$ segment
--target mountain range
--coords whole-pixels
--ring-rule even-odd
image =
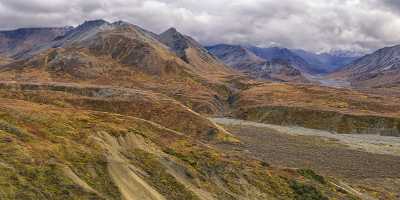
[[[298,70],[303,73],[308,74],[314,75],[321,74],[327,74],[340,69],[341,68],[358,58],[361,57],[360,54],[356,54],[348,52],[339,51],[327,53],[315,53],[303,50],[295,49],[290,49],[278,47],[272,47],[264,48],[253,46],[240,46],[240,48],[248,50],[245,52],[253,54],[251,57],[257,56],[258,57],[255,61],[254,66],[261,60],[268,61],[277,61],[280,63],[286,63],[286,65]],[[219,44],[221,45],[217,45],[206,47],[218,57],[222,55],[226,55],[226,51],[231,51],[233,46],[239,46],[235,45]],[[235,64],[231,59],[224,64],[230,65],[237,67],[242,62],[249,64],[251,62],[246,58],[244,58],[244,61],[241,61],[237,57]],[[244,51],[238,49],[237,55]],[[228,47],[225,51],[222,47]],[[225,58],[220,57],[223,61]],[[244,70],[241,66],[242,72]],[[251,68],[249,71],[253,71]]]
[[[47,43],[53,40],[58,37],[63,35],[72,29],[72,27],[63,27],[59,28],[25,28],[9,31],[0,31],[0,56],[14,56],[19,53],[29,50],[33,47],[40,44]]]
[[[334,51],[326,53],[315,53],[303,50],[296,49],[291,51],[293,52],[305,60],[310,67],[313,72],[319,74],[327,74],[336,71],[340,69],[346,65],[363,56],[362,55],[362,54],[352,52],[342,51]]]
[[[160,34],[156,34],[131,24],[121,21],[110,23],[103,20],[93,20],[76,27],[46,28],[25,28],[9,31],[0,31],[0,65],[10,64],[2,69],[10,73],[13,65],[19,65],[19,69],[27,65],[38,65],[40,59],[52,58],[56,55],[67,54],[61,58],[64,66],[67,62],[80,64],[75,67],[104,62],[98,61],[97,54],[109,54],[118,63],[124,65],[135,65],[150,74],[160,74],[171,69],[166,66],[171,62],[159,57],[159,53],[152,54],[152,50],[160,51],[165,56],[185,67],[174,68],[178,71],[185,68],[186,73],[193,73],[207,81],[201,81],[200,85],[204,85],[204,82],[211,82],[215,83],[224,78],[231,75],[240,76],[235,70],[242,72],[256,78],[276,81],[308,83],[307,75],[330,74],[327,78],[339,79],[351,82],[353,86],[365,87],[390,86],[397,85],[397,46],[382,49],[372,54],[362,57],[354,52],[334,51],[327,53],[315,53],[297,49],[291,49],[276,47],[263,48],[259,47],[221,44],[208,47],[204,47],[191,37],[180,33],[174,27]],[[138,51],[123,49],[114,43],[120,40],[124,41],[128,39],[132,43],[125,46],[135,45]],[[128,55],[137,53],[142,54],[142,48],[147,50],[150,54],[137,56],[141,60],[125,60]],[[165,63],[165,69],[155,68],[143,68],[143,63]],[[59,59],[54,60],[47,60],[47,68],[56,65],[60,68]],[[93,55],[81,56],[76,49],[90,51]],[[122,31],[134,33],[142,39],[139,40],[132,38]],[[86,72],[86,76],[100,76],[92,72]],[[46,81],[50,79],[47,69]],[[27,79],[41,79],[38,77],[31,77]]]
[[[279,81],[291,82],[307,82],[307,79],[303,76],[301,71],[293,66],[291,62],[287,60],[275,58],[271,59],[258,56],[249,49],[238,45],[230,45],[223,44],[207,47],[208,51],[213,54],[217,57],[227,65],[232,67],[240,71],[248,74],[256,78]]]
[[[112,85],[145,89],[164,93],[168,95],[186,102],[196,109],[212,113],[222,109],[221,99],[225,98],[216,92],[210,85],[214,87],[227,87],[225,83],[220,82],[226,76],[239,75],[228,68],[222,63],[211,55],[194,41],[175,32],[168,31],[160,36],[125,22],[118,22],[110,23],[103,20],[96,20],[86,22],[68,31],[63,36],[59,36],[47,43],[41,43],[35,46],[31,50],[22,52],[18,54],[19,59],[1,68],[2,80],[14,79],[28,81],[35,81],[82,82],[103,85]],[[183,37],[178,41],[189,45],[181,49],[167,46],[173,44],[166,42],[165,44],[161,41],[174,41],[176,34]]]

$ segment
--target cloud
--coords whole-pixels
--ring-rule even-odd
[[[85,20],[103,18],[111,21],[122,20],[136,24],[157,33],[173,26],[184,33],[192,36],[204,44],[229,43],[264,46],[278,45],[293,48],[301,48],[314,51],[328,51],[334,49],[342,49],[362,51],[370,51],[386,46],[400,43],[400,3],[396,0],[278,0],[154,0],[12,0],[0,0],[0,29],[11,29],[19,27],[48,26],[76,25]]]

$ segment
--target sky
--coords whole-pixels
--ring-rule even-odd
[[[192,36],[204,45],[210,45],[221,43],[262,46],[260,47],[275,46],[303,49],[316,52],[323,52],[335,50],[347,50],[361,52],[370,52],[383,47],[400,44],[400,0],[394,0],[0,0],[0,29],[5,30],[23,27],[35,27],[77,25],[86,20],[103,19],[110,21],[121,20],[135,24],[154,32],[159,33],[171,27],[177,28],[180,32]]]

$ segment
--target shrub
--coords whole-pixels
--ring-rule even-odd
[[[290,182],[290,186],[293,190],[295,194],[295,199],[298,200],[329,200],[328,198],[324,196],[321,192],[314,187],[310,185],[306,185],[297,181],[294,180]]]
[[[322,184],[326,184],[326,181],[323,176],[321,176],[315,173],[313,170],[309,169],[301,169],[297,170],[299,174],[300,174],[304,177],[309,179],[314,180]]]

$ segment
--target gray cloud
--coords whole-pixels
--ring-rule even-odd
[[[160,32],[172,26],[187,34],[192,36],[204,44],[226,43],[247,44],[262,46],[278,45],[293,48],[302,48],[314,51],[328,51],[334,49],[341,49],[363,51],[370,51],[384,46],[400,44],[400,3],[396,0],[278,0],[138,0],[11,0],[0,0],[0,29],[11,29],[20,27],[76,25],[85,20],[103,18],[111,21],[122,20],[133,23],[155,32]]]

